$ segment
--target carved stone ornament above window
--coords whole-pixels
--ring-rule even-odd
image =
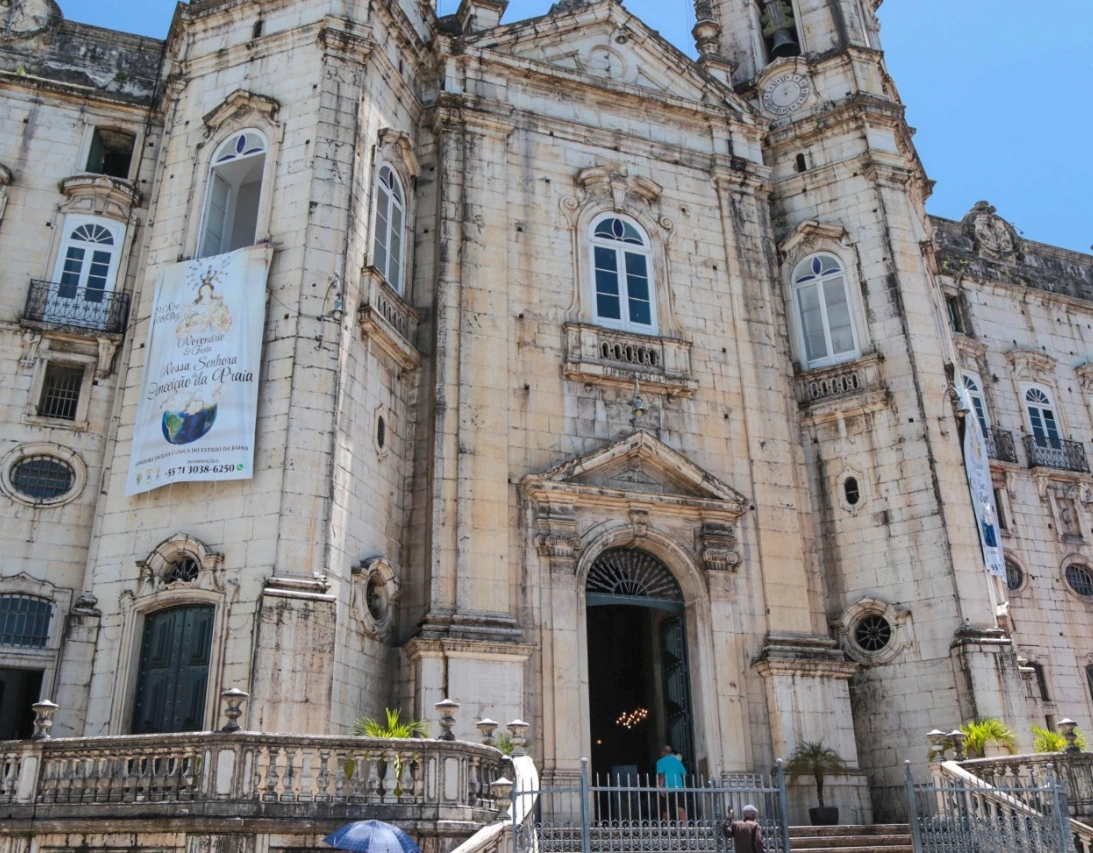
[[[980,256],[989,260],[1011,263],[1018,261],[1019,239],[1013,226],[997,215],[995,207],[986,201],[979,201],[962,220],[965,232],[973,241]]]
[[[406,131],[402,131],[391,128],[382,128],[378,135],[378,145],[382,159],[393,163],[397,157],[401,162],[407,175],[412,178],[417,178],[421,171],[419,163],[414,153],[410,136]]]
[[[364,560],[352,570],[353,577],[351,610],[366,634],[380,640],[388,634],[393,624],[396,606],[400,593],[400,585],[390,561],[384,556],[378,555]]]
[[[69,177],[62,181],[61,188],[66,198],[60,209],[64,214],[79,214],[104,217],[128,224],[133,207],[141,205],[141,195],[130,181],[106,175],[94,175],[86,174]]]
[[[849,245],[847,232],[841,225],[830,223],[822,223],[816,220],[805,220],[797,225],[789,235],[779,242],[778,248],[783,258],[788,261],[790,266],[798,259],[819,250],[828,248],[833,244]]]
[[[1093,363],[1086,363],[1076,368],[1075,371],[1079,380],[1080,386],[1085,393],[1093,392]]]
[[[162,542],[143,560],[136,561],[139,572],[139,584],[136,597],[156,595],[169,590],[194,589],[218,593],[226,591],[223,567],[223,555],[211,551],[202,541],[180,533],[172,536]]]
[[[640,176],[630,177],[625,167],[594,166],[583,170],[575,178],[581,193],[582,198],[563,201],[563,207],[573,210],[595,198],[610,198],[614,212],[626,213],[636,206],[652,212],[663,191],[663,187],[650,179]],[[669,218],[657,216],[657,223],[667,231],[674,230],[674,225]]]
[[[1010,363],[1014,379],[1034,382],[1052,389],[1055,385],[1056,361],[1044,353],[1031,350],[1013,350],[1005,354]]]
[[[249,123],[253,116],[259,116],[269,123],[273,122],[281,104],[275,99],[240,89],[230,94],[221,104],[203,116],[203,121],[210,135],[229,122],[240,124]]]

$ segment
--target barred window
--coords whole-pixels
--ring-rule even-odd
[[[1084,598],[1093,598],[1093,572],[1088,567],[1077,564],[1072,564],[1066,568],[1065,573],[1066,580],[1075,593]]]
[[[0,595],[0,645],[24,648],[45,648],[48,642],[53,607],[48,601],[36,597],[23,595]]]
[[[46,365],[41,394],[39,398],[37,412],[38,416],[68,420],[76,420],[80,394],[83,381],[84,371],[83,367],[58,364],[51,362]]]
[[[75,479],[75,473],[67,463],[55,457],[44,455],[24,457],[11,468],[10,478],[12,486],[24,496],[39,500],[51,500],[63,496],[72,489]]]

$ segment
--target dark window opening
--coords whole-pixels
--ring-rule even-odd
[[[120,131],[96,127],[87,164],[87,171],[128,180],[135,142],[135,135]]]
[[[1018,590],[1022,585],[1024,579],[1022,570],[1016,563],[1009,559],[1005,559],[1004,563],[1005,569],[1005,580],[1007,589],[1012,592]]]
[[[252,39],[257,39],[262,35],[263,29],[263,21],[259,18],[254,24],[252,30]]]
[[[37,410],[38,416],[68,420],[76,420],[79,399],[85,370],[80,366],[71,366],[54,363],[47,363]]]
[[[994,487],[993,491],[997,520],[997,525],[1000,530],[1007,531],[1010,529],[1008,516],[1005,510],[1005,505],[1003,501],[1003,489]]]
[[[782,58],[800,56],[801,50],[792,3],[787,0],[760,0],[760,18],[767,51],[771,60]]]
[[[804,172],[808,169],[805,155],[799,152],[796,156],[796,171],[800,173]]]
[[[844,492],[848,505],[855,506],[860,502],[860,491],[858,481],[853,477],[848,477],[844,482]]]
[[[1067,582],[1076,594],[1084,598],[1088,598],[1093,597],[1093,571],[1086,567],[1077,564],[1068,566],[1065,573]]]
[[[43,671],[7,668],[0,668],[0,741],[30,739],[34,732],[34,721],[36,716],[31,706],[40,699]]]
[[[386,434],[386,427],[385,420],[382,415],[377,418],[377,425],[376,440],[378,448],[382,450],[385,446]]]
[[[1039,698],[1043,701],[1050,701],[1050,697],[1047,685],[1044,669],[1041,663],[1031,662],[1027,665],[1034,671]]]
[[[198,579],[200,568],[198,561],[191,556],[181,556],[174,561],[164,574],[163,579],[165,584],[180,582],[192,583]]]
[[[1091,698],[1093,698],[1093,665],[1087,665],[1085,668],[1085,672],[1088,686],[1090,691]]]
[[[959,296],[946,296],[945,299],[947,314],[950,327],[955,333],[966,334],[966,325],[964,320]]]

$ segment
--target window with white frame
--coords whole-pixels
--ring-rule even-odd
[[[267,148],[266,140],[263,134],[251,128],[234,134],[222,143],[213,155],[200,234],[198,256],[205,257],[232,251],[255,243]]]
[[[403,293],[403,251],[405,220],[405,197],[401,182],[393,169],[386,164],[380,168],[377,179],[372,266],[383,276],[385,281],[399,293]]]
[[[1028,387],[1024,393],[1024,403],[1029,421],[1029,425],[1035,442],[1038,446],[1058,448],[1062,439],[1061,429],[1055,413],[1055,406],[1048,390],[1040,387]]]
[[[64,221],[64,238],[59,249],[53,280],[58,286],[50,298],[92,304],[102,304],[106,295],[114,290],[121,253],[124,228],[120,223],[94,217],[68,215]],[[55,306],[47,305],[47,314],[54,307],[61,309],[60,305]]]
[[[590,257],[596,322],[602,325],[626,330],[651,333],[656,331],[656,317],[651,270],[651,249],[648,239],[638,225],[627,218],[608,213],[593,220],[590,236]]]
[[[964,373],[963,378],[964,387],[967,392],[984,436],[989,434],[990,421],[988,417],[980,377]]]
[[[792,278],[793,296],[796,311],[803,366],[807,369],[827,366],[854,359],[860,355],[853,319],[846,276],[841,263],[833,254],[821,253],[806,258],[795,267]]]

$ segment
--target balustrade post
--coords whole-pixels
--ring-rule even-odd
[[[397,766],[401,761],[397,752],[389,749],[383,755],[385,764],[384,769],[382,802],[387,803],[396,803],[397,799],[396,790],[398,777]]]

